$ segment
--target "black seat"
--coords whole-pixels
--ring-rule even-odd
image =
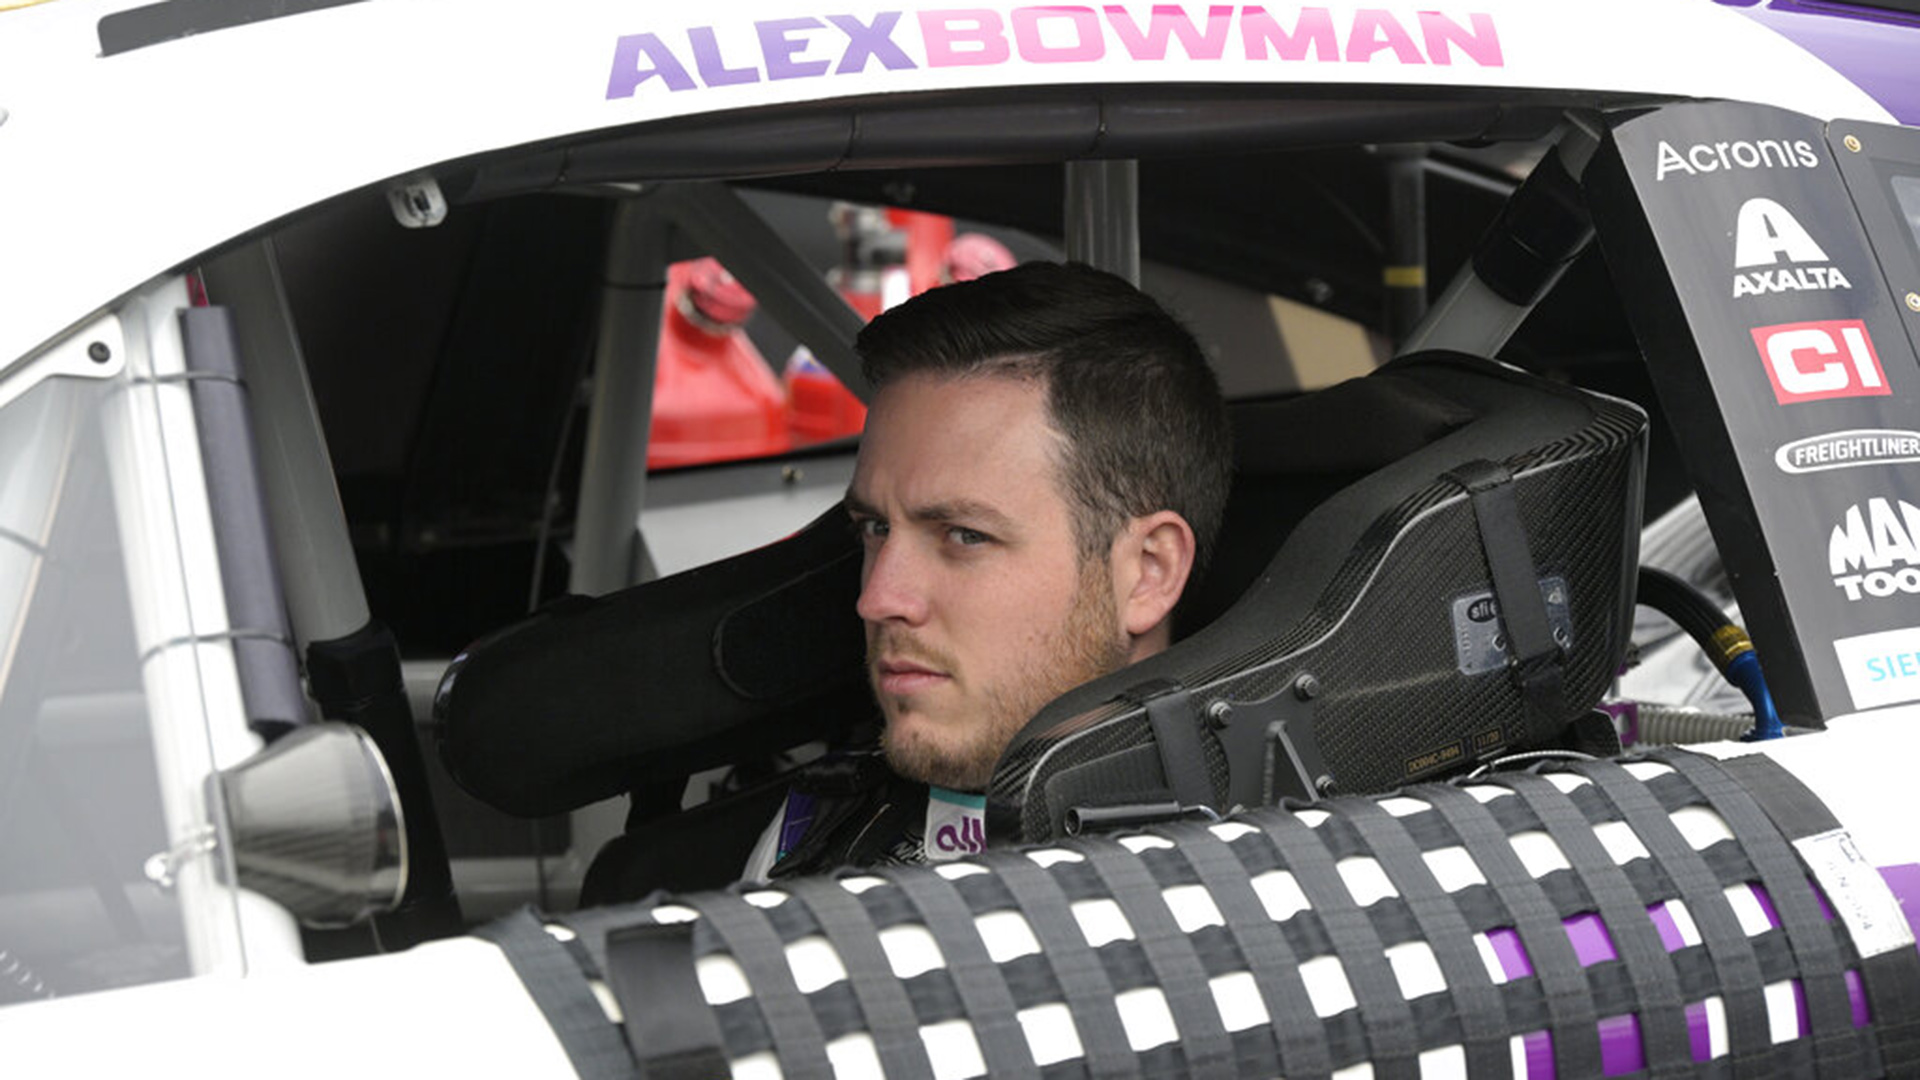
[[[1637,548],[1646,420],[1637,409],[1468,356],[1426,353],[1317,394],[1234,406],[1238,476],[1214,564],[1177,613],[1182,635],[1167,652],[1070,692],[1038,713],[1004,754],[989,791],[989,825],[995,841],[1058,836],[1070,818],[1180,801],[1224,808],[1303,792],[1293,780],[1348,792],[1380,790],[1502,751],[1550,742],[1603,693],[1625,649]],[[863,675],[858,549],[837,510],[790,539],[735,558],[598,599],[568,603],[478,642],[455,660],[436,699],[443,755],[454,778],[481,800],[518,815],[554,813],[620,792],[675,783],[692,771],[841,734],[874,715]],[[1541,580],[1540,619],[1567,641],[1528,672],[1528,691],[1491,648],[1502,634],[1474,500],[1450,473],[1464,468],[1514,503],[1529,579]],[[765,821],[761,794],[740,818]]]

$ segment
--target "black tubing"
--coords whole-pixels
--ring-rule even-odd
[[[1725,650],[1716,642],[1716,634],[1729,623],[1726,614],[1700,590],[1672,573],[1650,566],[1642,566],[1638,573],[1637,603],[1651,607],[1672,619],[1713,659],[1716,667],[1724,672],[1728,659],[1724,656]]]

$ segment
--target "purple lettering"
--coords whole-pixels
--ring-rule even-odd
[[[1504,66],[1503,54],[1491,15],[1476,13],[1469,15],[1472,27],[1470,31],[1438,11],[1419,11],[1418,16],[1427,52],[1435,65],[1450,65],[1452,61],[1450,46],[1458,45],[1465,55],[1484,67]]]
[[[1302,8],[1293,32],[1284,31],[1263,7],[1249,6],[1242,10],[1242,33],[1248,60],[1266,60],[1270,45],[1279,60],[1296,61],[1304,59],[1311,45],[1316,60],[1330,62],[1339,60],[1338,42],[1329,10],[1323,7]]]
[[[794,32],[823,26],[819,20],[807,17],[755,22],[755,27],[760,42],[768,79],[773,80],[820,76],[825,74],[831,65],[828,60],[797,61],[794,54],[804,51],[810,43],[806,37],[794,38]]]
[[[1418,64],[1426,62],[1415,42],[1389,10],[1364,8],[1357,11],[1348,43],[1345,59],[1350,62],[1369,62],[1374,55],[1383,48],[1390,48],[1399,62],[1405,64]]]
[[[1107,18],[1134,60],[1165,60],[1170,37],[1178,37],[1188,55],[1194,59],[1219,59],[1224,50],[1233,11],[1232,6],[1209,6],[1204,32],[1194,26],[1180,6],[1155,4],[1152,8],[1148,27],[1144,33],[1122,5],[1110,4],[1104,8]]]
[[[864,69],[869,58],[877,59],[888,70],[912,69],[916,66],[906,53],[891,40],[891,33],[901,17],[901,12],[881,12],[876,14],[871,25],[862,24],[857,17],[850,15],[827,15],[827,20],[848,36],[848,45],[834,74],[858,73]]]
[[[938,67],[999,64],[1006,61],[1010,54],[1009,45],[1002,32],[1002,21],[996,12],[986,9],[944,9],[918,12],[929,67]]]
[[[657,75],[671,91],[695,89],[696,85],[676,56],[652,33],[621,36],[617,41],[606,96],[608,100],[631,97],[641,83]],[[642,67],[641,62],[643,56],[652,66]]]
[[[1039,63],[1093,61],[1101,59],[1105,54],[1104,37],[1095,11],[1089,7],[1053,6],[1016,8],[1010,15],[1016,47],[1023,60]],[[1042,39],[1039,29],[1040,20],[1048,18],[1067,21],[1072,27],[1076,39],[1071,45],[1048,45]]]
[[[961,849],[961,844],[957,833],[952,825],[943,825],[936,831],[936,847],[942,851],[957,851]]]
[[[708,87],[758,82],[759,74],[756,68],[727,68],[720,52],[713,27],[700,27],[688,31],[697,68],[702,79]]]

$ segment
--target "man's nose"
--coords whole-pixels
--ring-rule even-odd
[[[863,569],[863,584],[855,610],[864,621],[874,624],[894,622],[916,627],[926,620],[928,608],[923,576],[915,566],[915,560],[905,544],[891,537],[868,553]]]

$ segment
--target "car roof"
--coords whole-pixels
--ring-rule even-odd
[[[536,8],[503,0],[344,2],[277,18],[285,4],[221,5],[241,26],[199,22],[208,5],[58,0],[0,14],[0,347],[0,370],[149,278],[328,198],[446,163],[483,162],[513,148],[547,148],[670,121],[697,127],[712,119],[807,117],[839,101],[883,111],[923,94],[944,101],[980,96],[978,123],[941,130],[950,152],[992,154],[992,110],[1051,91],[1094,101],[1128,91],[1150,111],[1169,99],[1241,103],[1184,132],[1184,151],[1240,147],[1259,104],[1365,98],[1385,110],[1441,101],[1613,106],[1680,97],[1723,97],[1783,106],[1822,118],[1890,119],[1884,105],[1784,35],[1719,4],[1634,0],[1601,6],[1520,0],[1274,9],[1201,3],[1037,8],[999,2],[958,11],[925,1],[852,17],[791,0],[760,0],[676,13],[601,0]],[[716,177],[843,167],[839,159],[778,160],[779,137],[741,127],[733,159],[703,164]],[[1079,142],[1026,151],[1044,157],[1129,156],[1123,148]],[[1290,137],[1326,141],[1341,129],[1333,124]]]

